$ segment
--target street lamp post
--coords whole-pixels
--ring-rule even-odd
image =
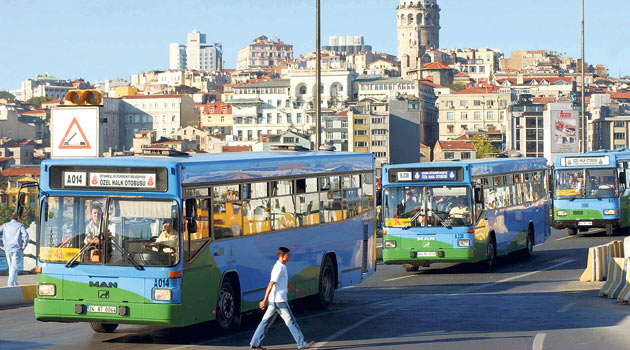
[[[316,0],[316,89],[316,101],[315,105],[316,111],[316,129],[315,150],[319,150],[321,143],[321,93],[320,89],[321,83],[321,67],[320,34],[320,0]]]
[[[582,152],[587,152],[588,148],[587,146],[588,144],[586,139],[587,135],[586,129],[587,125],[585,114],[585,71],[584,73],[585,60],[584,45],[585,47],[584,34],[584,28],[585,24],[584,19],[584,0],[582,0],[581,19],[581,68],[580,66],[581,74],[581,116],[582,126],[581,124],[582,133],[581,131],[582,140],[581,144]]]

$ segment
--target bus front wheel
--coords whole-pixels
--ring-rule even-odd
[[[574,228],[568,228],[567,231],[569,236],[575,236],[577,234],[577,230]]]
[[[119,324],[114,324],[98,322],[89,322],[91,327],[95,332],[102,333],[110,333],[114,332],[117,328]]]
[[[239,314],[237,298],[234,286],[232,281],[229,277],[225,277],[220,288],[217,309],[217,322],[222,328],[227,330],[238,327]]]
[[[533,255],[534,243],[535,245],[534,233],[533,229],[529,226],[526,239],[526,245],[525,249],[522,250],[522,255],[523,259],[527,260],[528,259]]]
[[[415,266],[410,264],[404,264],[403,266],[406,272],[415,272],[419,271],[419,266]]]
[[[320,271],[319,286],[318,290],[319,292],[317,296],[318,306],[325,309],[332,304],[334,298],[335,288],[335,269],[334,264],[331,258],[328,255],[324,260]]]

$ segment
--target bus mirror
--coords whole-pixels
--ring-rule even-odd
[[[49,213],[48,206],[48,202],[47,198],[43,201],[42,202],[42,215],[45,222],[48,222],[49,216],[48,218]]]
[[[622,185],[626,185],[626,173],[627,172],[623,171],[619,173],[619,183]]]
[[[186,212],[185,214],[186,218],[192,218],[196,216],[196,210],[197,212],[196,204],[196,200],[194,199],[187,199],[185,202],[185,206]]]
[[[187,218],[186,221],[187,227],[187,231],[189,234],[196,233],[197,231],[197,225],[196,220],[193,216],[192,218]]]
[[[482,188],[475,188],[474,191],[474,196],[475,204],[482,204],[484,203],[483,194]]]
[[[16,206],[14,212],[17,216],[17,217],[21,217],[24,209],[25,199],[25,193],[23,192],[18,192],[17,201]]]

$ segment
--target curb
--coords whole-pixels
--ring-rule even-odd
[[[34,299],[36,295],[36,285],[23,285],[25,286],[7,287],[0,287],[0,307],[13,306],[17,305],[33,303]]]

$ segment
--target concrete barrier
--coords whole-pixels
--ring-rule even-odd
[[[628,303],[630,299],[630,257],[629,259],[625,259],[626,263],[624,264],[625,278],[623,281],[622,287],[618,294],[617,299],[620,302],[624,303]]]
[[[26,286],[8,287],[0,287],[0,307],[12,306],[17,305],[31,303],[33,302],[36,295],[36,285],[24,285]]]
[[[622,241],[614,241],[607,244],[590,248],[588,254],[587,267],[581,276],[579,281],[586,282],[605,281],[608,273],[610,263],[612,258],[624,257],[624,245]]]
[[[612,258],[609,265],[609,269],[607,275],[607,280],[600,290],[600,296],[607,296],[612,299],[616,299],[619,295],[627,283],[627,276],[629,269],[630,265],[630,259],[620,258]]]
[[[623,257],[626,258],[630,258],[630,235],[623,240],[623,246],[626,247],[627,247],[624,251]]]

